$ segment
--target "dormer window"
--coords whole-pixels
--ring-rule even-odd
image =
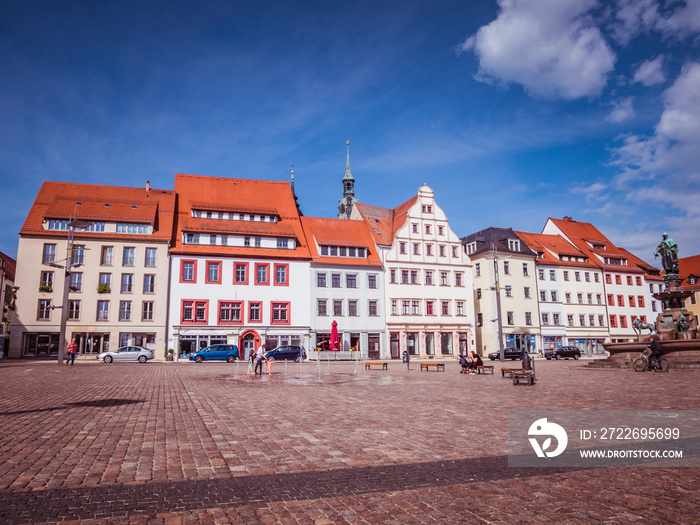
[[[510,251],[512,251],[516,252],[520,251],[520,241],[518,240],[508,240],[508,246]]]
[[[695,276],[691,276],[690,278],[689,276],[689,284],[691,285],[695,285],[697,282],[697,278]]]

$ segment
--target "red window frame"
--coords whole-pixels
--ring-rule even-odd
[[[270,271],[270,263],[255,263],[254,270],[255,268],[255,285],[264,286],[269,286],[271,278]],[[265,266],[267,278],[266,282],[262,283],[258,281],[258,269]]]
[[[291,324],[291,302],[276,302],[271,302],[270,309],[270,324],[279,325],[287,325]],[[282,320],[281,319],[275,320],[275,310],[277,309],[283,310],[286,314],[286,319]]]
[[[244,321],[245,313],[244,307],[245,309],[244,301],[219,300],[217,307],[217,319],[219,325],[242,325]],[[221,317],[222,309],[226,305],[231,305],[228,309],[233,310],[235,304],[240,308],[239,320],[233,320],[232,318],[229,320],[222,320]]]
[[[628,295],[629,306],[631,307],[635,307],[636,305],[635,300],[635,296],[631,295],[629,297]]]
[[[609,294],[607,295],[608,305],[613,306],[615,305],[615,299],[614,294]]]
[[[208,300],[188,299],[181,299],[181,324],[196,325],[204,325],[208,324]],[[192,320],[186,320],[184,316],[185,308],[185,303],[192,303],[191,307],[192,309]],[[198,305],[203,305],[204,311],[204,320],[197,320],[197,313]]]
[[[617,302],[619,307],[624,307],[624,296],[622,295],[618,295],[617,298]]]
[[[606,274],[605,276],[605,280],[607,284],[612,284],[612,279],[610,274]]]
[[[263,319],[262,310],[262,301],[248,301],[248,307],[247,311],[248,315],[248,323],[262,323],[262,317]],[[259,320],[253,320],[251,316],[251,311],[254,306],[257,306],[259,313]]]
[[[617,285],[621,285],[622,283],[620,274],[615,276],[615,281]]]
[[[633,281],[632,276],[626,276],[627,285],[631,286],[633,285]]]
[[[621,315],[619,316],[620,324],[620,328],[627,328],[627,319],[625,315]]]
[[[274,264],[274,286],[289,286],[290,277],[289,270],[289,263],[283,264]],[[277,279],[277,272],[279,268],[285,268],[285,275],[286,279],[284,283],[279,283]]]
[[[637,303],[638,307],[645,307],[645,305],[644,296],[637,296]]]
[[[210,260],[206,260],[206,267],[205,284],[221,284],[222,280],[222,261]],[[218,265],[218,280],[214,281],[209,279],[209,270],[211,265]]]
[[[197,283],[197,259],[182,259],[180,266],[180,283],[195,284]],[[187,263],[193,263],[193,280],[184,280],[184,265]]]
[[[642,286],[642,281],[640,276],[636,276],[635,278],[637,287],[638,286]]]
[[[610,327],[613,328],[617,328],[617,316],[615,315],[610,315],[609,318],[610,316],[609,322],[610,320]]]
[[[233,261],[233,285],[248,285],[250,276],[249,269],[249,263],[241,261]],[[241,282],[237,282],[237,266],[245,266],[245,280]]]

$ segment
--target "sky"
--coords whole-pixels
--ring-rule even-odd
[[[18,233],[44,180],[97,184],[173,189],[175,173],[287,181],[294,165],[296,193],[305,216],[335,217],[342,189],[348,139],[357,200],[392,209],[412,197],[424,183],[430,186],[456,234],[462,236],[493,226],[540,233],[549,216],[592,223],[613,242],[660,268],[653,254],[664,231],[679,243],[681,258],[700,252],[700,0],[506,0],[260,1],[0,0],[0,171],[3,211],[0,221],[0,251],[16,258]]]

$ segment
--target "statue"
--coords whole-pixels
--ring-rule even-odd
[[[678,246],[673,239],[668,238],[668,234],[663,232],[663,238],[657,247],[655,254],[655,258],[661,255],[663,268],[667,274],[678,275],[679,271],[678,260]]]
[[[690,326],[684,315],[680,315],[678,322],[677,329],[679,333],[688,333],[690,328]]]
[[[650,331],[650,335],[656,332],[655,326],[650,323],[644,323],[640,318],[634,318],[632,323],[635,330],[640,337],[643,330],[647,329]]]

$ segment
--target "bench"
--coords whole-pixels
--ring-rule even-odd
[[[425,369],[426,371],[430,369],[431,367],[438,371],[440,370],[445,371],[445,364],[443,363],[421,363],[420,366],[421,371]]]
[[[501,368],[502,377],[506,379],[506,377],[510,379],[512,377],[512,373],[517,372],[523,371],[523,369],[521,368]]]
[[[388,368],[388,363],[384,362],[365,362],[365,370],[371,369],[372,366],[381,366],[383,370],[387,370]]]
[[[482,374],[483,372],[484,376],[488,370],[493,376],[494,372],[494,366],[492,365],[479,365],[481,366],[477,366],[477,374]]]
[[[513,385],[518,385],[522,381],[531,386],[535,384],[535,376],[534,371],[517,370],[519,371],[513,371],[511,375],[512,377]]]

